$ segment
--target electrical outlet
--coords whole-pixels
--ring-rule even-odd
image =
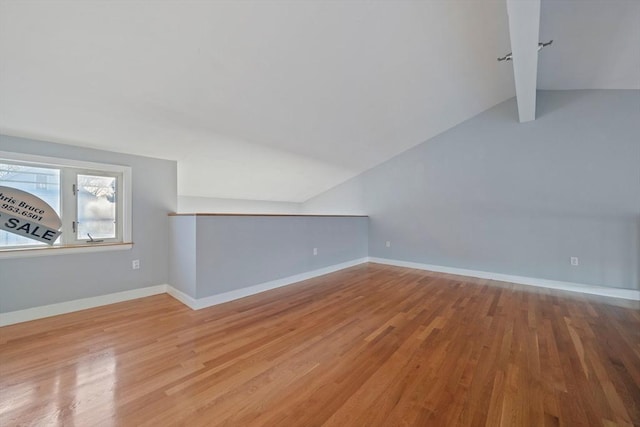
[[[313,255],[317,255],[318,253],[318,248],[313,248]]]
[[[570,260],[571,265],[574,266],[578,266],[579,264],[579,258],[577,257],[571,257]]]
[[[140,260],[133,260],[132,263],[132,269],[136,270],[140,268]]]
[[[386,247],[391,247],[391,242],[390,241],[386,241]]]

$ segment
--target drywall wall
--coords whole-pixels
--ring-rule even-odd
[[[169,218],[169,284],[171,284],[177,289],[192,297],[196,296],[196,216],[178,216]]]
[[[360,175],[337,186],[332,189],[306,201],[302,206],[301,210],[305,213],[316,214],[364,215],[366,215],[367,210],[364,198],[364,185],[365,181]]]
[[[183,213],[253,213],[262,214],[266,213],[287,214],[297,214],[301,213],[302,203],[253,200],[230,199],[186,196],[178,196],[178,212]]]
[[[133,248],[129,250],[8,259],[0,259],[0,312],[7,312],[78,299],[91,297],[167,283],[169,259],[169,222],[167,214],[176,210],[177,206],[176,162],[115,153],[8,136],[0,135],[0,151],[16,152],[86,161],[124,165],[132,167],[133,217],[132,230]],[[132,259],[140,259],[140,270],[131,270]]]
[[[181,252],[195,258],[180,265],[195,264],[196,284],[195,296],[189,290],[191,278],[180,271],[171,274],[171,285],[196,298],[201,298],[236,290],[366,257],[368,248],[368,218],[364,217],[277,216],[171,216],[172,227],[189,231],[190,221],[195,220],[195,254],[192,249],[190,240],[173,239],[174,253]],[[173,282],[184,278],[187,284]],[[179,267],[176,263],[172,263],[172,268]],[[317,247],[317,254],[312,253]]]
[[[370,217],[369,256],[437,265],[610,287],[640,289],[640,91],[599,90],[595,91],[542,91],[538,93],[538,120],[523,124],[518,123],[515,99],[509,100],[307,202],[304,209],[330,211],[339,204],[341,213],[365,211]],[[571,256],[579,257],[579,266],[570,266]]]

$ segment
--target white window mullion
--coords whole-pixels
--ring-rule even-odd
[[[77,222],[77,207],[76,196],[73,191],[76,179],[77,171],[69,168],[63,168],[61,171],[61,217],[63,221],[62,244],[65,245],[70,245],[76,243],[76,236],[73,229],[74,225],[74,222]]]

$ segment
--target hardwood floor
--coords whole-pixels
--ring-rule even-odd
[[[36,321],[0,328],[0,425],[133,426],[207,425],[250,426],[589,426],[640,425],[640,311],[636,302],[621,306],[597,298],[469,278],[373,264],[367,264],[211,308],[194,312],[165,294]]]

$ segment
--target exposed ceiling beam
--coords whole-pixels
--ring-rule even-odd
[[[507,0],[507,10],[509,17],[509,27],[511,43],[518,110],[520,123],[535,120],[537,73],[540,14],[540,0]]]

